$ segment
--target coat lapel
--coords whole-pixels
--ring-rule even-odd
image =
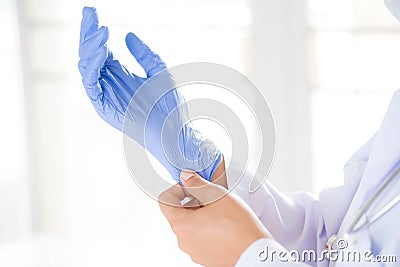
[[[380,128],[373,141],[368,161],[360,183],[344,219],[339,231],[338,236],[342,236],[347,231],[349,226],[352,222],[356,214],[359,209],[385,180],[386,176],[400,160],[400,91],[396,91],[391,101]]]

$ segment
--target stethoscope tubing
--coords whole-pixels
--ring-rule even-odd
[[[389,172],[389,176],[373,195],[369,199],[362,207],[357,213],[355,217],[349,227],[345,235],[349,235],[358,231],[369,225],[370,225],[374,222],[393,207],[400,202],[400,194],[399,194],[378,211],[369,218],[367,216],[366,221],[359,225],[358,225],[363,215],[365,215],[372,205],[388,186],[395,178],[400,172],[400,162],[396,164],[396,165],[393,171]]]

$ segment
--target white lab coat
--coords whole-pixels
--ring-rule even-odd
[[[400,161],[400,91],[396,91],[392,99],[379,131],[349,159],[344,168],[344,185],[323,190],[317,199],[308,193],[281,193],[267,182],[255,193],[249,195],[248,190],[251,174],[247,173],[232,191],[245,201],[256,214],[275,239],[261,239],[252,244],[241,256],[236,266],[354,266],[358,264],[352,261],[340,260],[333,262],[326,261],[292,262],[283,262],[275,258],[273,262],[263,262],[257,258],[259,254],[267,246],[271,250],[313,250],[318,254],[323,250],[328,239],[333,234],[338,234],[338,240],[345,233],[353,220],[357,211],[384,180],[389,171]],[[361,252],[369,250],[375,255],[393,255],[397,257],[397,263],[364,262],[363,257],[359,266],[400,266],[400,202],[370,226],[351,235],[347,241],[348,247],[343,250],[352,251],[357,250]],[[375,211],[390,201],[396,195],[400,193],[400,175],[390,187],[372,207]],[[237,181],[233,175],[229,173],[228,184],[231,188]]]

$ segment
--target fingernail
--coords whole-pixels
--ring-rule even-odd
[[[191,170],[182,170],[181,174],[181,178],[186,181],[188,180],[195,175],[195,172]]]

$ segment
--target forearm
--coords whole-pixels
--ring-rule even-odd
[[[267,181],[256,192],[250,192],[249,187],[255,174],[248,170],[242,175],[240,170],[236,170],[234,163],[231,162],[227,172],[227,179],[228,189],[243,200],[249,206],[275,239],[287,249],[312,249],[319,250],[324,242],[326,235],[323,225],[324,223],[319,200],[306,192],[302,193],[290,194],[283,193],[276,189]],[[317,241],[316,235],[319,237]]]

